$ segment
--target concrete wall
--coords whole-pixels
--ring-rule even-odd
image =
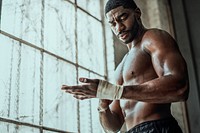
[[[200,46],[199,44],[200,30],[199,26],[200,22],[200,14],[199,16],[200,8],[200,1],[198,0],[182,1],[184,0],[170,0],[171,7],[173,16],[174,25],[177,41],[179,42],[179,46],[181,50],[184,54],[183,56],[184,56],[187,62],[188,66],[190,82],[190,93],[189,98],[186,104],[188,114],[189,132],[194,133],[199,133],[200,129],[200,103],[199,99],[200,91],[199,85],[200,86],[200,52],[199,54]]]

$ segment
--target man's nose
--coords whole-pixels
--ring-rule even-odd
[[[116,30],[117,34],[121,34],[119,33],[125,29],[125,28],[124,24],[119,22],[116,24]]]

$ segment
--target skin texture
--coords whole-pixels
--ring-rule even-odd
[[[115,72],[115,82],[119,85],[123,85],[124,90],[122,95],[122,99],[113,101],[104,99],[100,99],[99,106],[106,110],[99,113],[101,123],[105,130],[115,132],[119,131],[125,121],[128,130],[136,125],[146,121],[159,119],[171,116],[170,106],[172,102],[184,101],[188,99],[189,85],[186,63],[182,56],[174,39],[165,31],[157,29],[147,29],[143,26],[140,18],[141,14],[140,9],[138,8],[134,10],[130,9],[126,9],[121,6],[112,10],[105,15],[110,25],[112,30],[119,39],[128,47],[129,51],[124,57],[122,61],[118,66]],[[99,80],[97,79],[80,78],[81,85],[71,86],[63,85],[62,88],[65,92],[73,94],[75,98],[82,99],[95,98],[96,96]]]

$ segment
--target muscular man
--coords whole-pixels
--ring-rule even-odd
[[[62,89],[69,93],[73,94],[76,99],[100,98],[100,100],[98,109],[101,123],[105,131],[118,132],[124,123],[128,129],[127,133],[180,133],[182,132],[176,121],[171,114],[170,107],[172,102],[185,101],[188,97],[189,87],[187,69],[185,61],[183,58],[175,41],[167,32],[157,29],[146,29],[143,25],[141,19],[141,12],[133,0],[109,0],[106,5],[105,9],[106,17],[114,33],[128,48],[128,52],[117,68],[115,74],[115,78],[116,84],[110,84],[109,82],[97,79],[80,78],[80,81],[85,84],[73,86],[62,85]]]

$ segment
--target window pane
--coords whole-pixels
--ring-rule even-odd
[[[43,132],[41,133],[63,133],[63,132],[51,131],[47,130],[43,130]],[[66,130],[66,132],[67,132],[67,131]]]
[[[101,20],[100,5],[100,0],[77,0],[77,2],[78,6],[79,6],[94,16]]]
[[[1,30],[2,30],[20,38],[29,42],[37,45],[38,46],[42,46],[40,45],[41,37],[41,22],[42,14],[41,9],[42,11],[42,6],[41,2],[43,1],[34,0],[30,0],[26,1],[22,0],[3,0],[2,3],[1,25]]]
[[[56,58],[50,56],[45,54],[44,59],[44,118],[44,125],[50,127],[57,128],[55,129],[65,130],[73,132],[77,132],[77,120],[77,101],[70,95],[61,91],[61,85],[64,84],[72,85],[76,84],[76,70],[74,66],[56,59]]]
[[[0,116],[1,116],[5,117],[9,115],[9,106],[10,90],[10,86],[11,78],[10,74],[11,70],[11,66],[12,50],[12,46],[13,48],[12,42],[9,38],[5,37],[0,34],[0,67],[0,87],[1,85],[0,94],[1,97],[0,102]]]
[[[99,116],[99,114],[97,110],[98,105],[99,101],[99,99],[92,99],[91,102],[91,116],[90,116],[92,120],[92,131],[96,133],[104,133],[103,129],[100,123]],[[89,77],[93,79],[97,78],[98,79],[103,79],[103,78],[98,76],[98,75],[91,73],[89,73]]]
[[[30,47],[23,45],[21,47],[21,53],[19,58],[21,62],[20,65],[19,74],[20,72],[19,77],[20,81],[19,82],[19,109],[18,120],[31,123],[38,124],[39,122],[39,110],[40,88],[40,74],[41,76],[40,69],[41,55],[40,51],[34,49]],[[13,86],[13,92],[15,88],[16,89],[17,88]]]
[[[78,58],[79,64],[94,71],[99,73],[103,75],[104,73],[104,66],[105,68],[104,61],[104,54],[102,30],[102,24],[95,20],[91,17],[79,10],[78,11],[78,27],[77,31],[78,37]]]
[[[46,1],[45,2],[45,16],[44,23],[45,21],[44,30],[44,36],[45,42],[44,40],[45,48],[46,49],[62,57],[71,61],[75,62],[75,15],[75,9],[73,5],[68,3],[67,1],[59,0],[48,0]]]
[[[11,123],[4,122],[0,121],[0,127],[1,133],[40,133],[40,130],[36,128],[26,126],[18,125]]]
[[[98,133],[102,133],[103,130],[100,129],[102,129],[100,123],[99,119],[99,115],[97,109],[98,104],[99,100],[94,98],[93,99],[85,100],[80,100],[79,104],[80,108],[80,128],[81,132],[94,133],[92,132]],[[79,73],[80,77],[85,77],[93,79],[97,78],[101,78],[102,80],[102,77],[100,77],[87,71],[80,68],[79,69]]]
[[[64,0],[66,1],[70,1],[74,3],[75,3],[75,0]]]
[[[1,85],[0,94],[1,98],[0,103],[0,117],[6,118],[37,125],[39,126],[40,121],[43,126],[64,131],[75,132],[102,133],[102,129],[100,124],[97,110],[98,100],[96,99],[78,101],[71,95],[63,92],[61,89],[61,84],[72,85],[76,85],[78,77],[103,78],[105,74],[105,65],[103,25],[102,23],[89,15],[90,14],[100,19],[100,0],[77,0],[78,8],[76,9],[74,4],[75,0],[15,0],[2,0],[1,25],[1,30],[7,32],[12,35],[3,35],[4,32],[0,33],[0,87]],[[9,132],[28,133],[40,133],[39,129],[28,126],[18,125],[11,123],[5,123],[0,120],[0,127],[1,131]],[[52,55],[33,46],[29,46],[20,42],[19,38],[40,47],[56,55]],[[43,130],[44,133],[56,133],[56,131]],[[60,56],[74,64],[64,61],[56,56]],[[77,66],[82,66],[90,70],[86,70]],[[89,11],[86,14],[82,9]],[[17,36],[12,40],[11,36]],[[97,75],[93,73],[98,73]]]
[[[79,113],[80,117],[80,131],[86,133],[91,133],[92,131],[92,126],[91,111],[91,100],[80,100],[79,102],[80,112],[79,110],[80,114]],[[79,69],[79,74],[80,76],[78,77],[84,77],[89,78],[89,72],[80,68]]]
[[[0,82],[4,87],[5,88],[1,89],[3,97],[1,98],[5,99],[0,101],[4,103],[2,104],[1,105],[3,110],[1,110],[1,114],[2,116],[6,116],[10,118],[15,119],[22,121],[38,124],[39,118],[39,108],[38,110],[39,104],[39,85],[40,77],[39,73],[40,61],[40,55],[39,51],[24,45],[21,46],[18,42],[8,38],[1,35],[1,43],[2,47],[1,48],[1,52],[2,56],[0,56],[2,59],[3,63],[0,75],[2,76],[1,78],[1,82]]]

